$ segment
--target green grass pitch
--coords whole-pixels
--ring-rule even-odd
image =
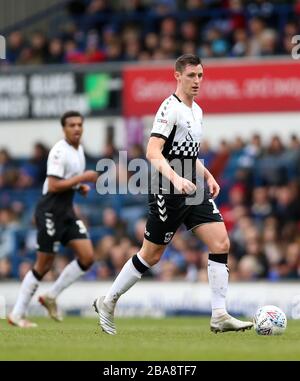
[[[293,360],[300,360],[300,321],[294,320],[288,322],[288,328],[282,336],[272,336],[268,337],[258,336],[253,330],[244,332],[211,333],[209,329],[209,319],[204,317],[183,318],[179,317],[158,319],[138,318],[122,318],[116,319],[118,335],[110,336],[101,332],[98,326],[96,318],[66,317],[63,323],[57,323],[45,318],[32,319],[40,324],[38,328],[32,329],[20,329],[8,325],[5,320],[0,320],[0,360],[104,360],[108,361],[121,360],[143,360],[147,361],[154,360]]]

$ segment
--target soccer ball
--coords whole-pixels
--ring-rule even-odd
[[[281,335],[285,330],[287,326],[287,321],[285,313],[279,308],[273,305],[267,305],[258,309],[255,314],[253,319],[255,331],[260,335]]]

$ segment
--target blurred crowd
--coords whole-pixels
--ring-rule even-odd
[[[293,48],[292,37],[300,34],[300,1],[296,0],[271,2],[267,0],[160,0],[130,0],[124,1],[92,0],[73,0],[66,5],[67,19],[50,24],[47,32],[36,30],[26,34],[20,30],[16,30],[7,36],[7,60],[1,64],[22,65],[56,64],[67,63],[96,63],[100,62],[160,60],[173,59],[184,53],[198,54],[201,58],[226,57],[255,57],[279,55],[290,55]]]
[[[229,267],[231,281],[247,281],[265,279],[271,281],[300,279],[300,140],[299,136],[293,136],[285,143],[277,136],[264,143],[259,135],[254,135],[248,142],[238,137],[232,141],[221,141],[215,150],[206,141],[202,144],[200,157],[214,175],[221,186],[221,192],[216,202],[224,218],[231,240]],[[41,187],[45,174],[48,148],[38,142],[34,147],[32,157],[28,159],[13,159],[5,149],[0,149],[0,279],[22,279],[34,261],[35,255],[36,233],[32,219],[33,211],[41,192]],[[138,252],[143,240],[147,210],[147,195],[99,195],[94,188],[88,198],[76,197],[76,211],[88,227],[95,250],[96,262],[84,279],[89,280],[102,280],[109,279],[117,274],[129,257]],[[167,247],[161,261],[146,274],[147,277],[162,280],[185,279],[189,281],[207,281],[207,248],[189,232],[182,228]],[[56,259],[54,268],[47,274],[46,280],[53,281],[72,258],[72,253],[62,247]],[[119,184],[131,175],[125,166],[118,162],[119,170],[115,174],[118,178]],[[144,157],[143,147],[136,145],[129,150],[129,158]],[[117,150],[112,143],[107,146],[104,156],[118,159]],[[94,169],[98,158],[88,157],[88,166]]]

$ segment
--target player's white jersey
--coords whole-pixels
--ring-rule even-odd
[[[84,151],[82,145],[79,145],[78,150],[71,145],[64,139],[62,139],[54,145],[49,154],[47,164],[47,176],[52,176],[57,177],[63,179],[67,179],[83,173],[85,169],[85,160]],[[43,187],[43,195],[48,194],[48,178],[46,178]]]
[[[198,156],[202,134],[202,110],[194,101],[190,108],[174,94],[173,94],[162,103],[155,117],[151,133],[151,137],[158,137],[164,139],[165,143],[161,154],[166,158],[173,169],[179,176],[184,177],[196,184],[196,161]],[[174,186],[156,170],[153,170],[151,178],[151,186],[150,193],[174,194]],[[176,162],[180,161],[180,167]]]
[[[171,160],[174,158],[196,158],[198,155],[202,133],[202,110],[194,101],[191,108],[189,107],[174,94],[173,94],[162,103],[156,115],[151,133],[151,136],[154,136],[162,138],[166,140],[163,151],[163,154],[166,159]]]

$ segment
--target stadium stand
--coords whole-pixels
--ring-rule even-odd
[[[109,2],[105,0],[73,0],[52,3],[48,8],[38,9],[28,17],[8,26],[0,32],[7,37],[7,59],[0,61],[1,66],[57,64],[85,64],[107,62],[129,62],[173,59],[182,53],[195,53],[204,58],[230,58],[290,55],[292,48],[291,37],[300,33],[300,1],[279,1],[275,3],[263,0],[173,0],[149,1],[137,0]],[[201,157],[223,187],[218,202],[225,219],[232,240],[231,275],[232,280],[248,280],[262,278],[273,280],[300,277],[300,215],[299,204],[300,146],[299,137],[291,136],[289,144],[285,146],[276,135],[268,144],[263,144],[259,135],[255,135],[247,142],[238,137],[230,141],[222,141],[217,149],[212,149],[207,141],[202,144]],[[44,179],[48,147],[38,141],[30,158],[13,158],[5,146],[0,149],[0,279],[22,278],[34,256],[35,244],[35,232],[32,218],[35,205],[41,193],[41,187]],[[101,196],[94,190],[85,200],[77,198],[78,210],[88,226],[98,259],[93,271],[88,275],[89,279],[103,279],[114,276],[122,265],[141,243],[146,213],[146,196],[114,195]],[[161,263],[155,267],[150,275],[160,279],[172,279],[178,277],[185,277],[192,280],[205,279],[205,247],[201,246],[182,230],[168,248]],[[68,262],[68,253],[65,249],[59,259],[61,267]],[[87,168],[94,168],[99,158],[89,156]],[[134,147],[143,155],[143,147]],[[47,277],[55,277],[55,269]],[[204,255],[196,256],[199,249]],[[34,29],[42,24],[47,27]]]
[[[5,65],[31,65],[73,63],[125,62],[172,59],[183,53],[199,54],[202,58],[243,57],[260,57],[278,55],[289,55],[293,47],[291,37],[300,33],[300,1],[281,1],[273,2],[257,0],[251,0],[244,2],[240,0],[201,0],[177,1],[173,0],[155,1],[134,0],[123,2],[119,1],[109,2],[105,0],[74,0],[61,2],[45,10],[40,11],[19,23],[0,32],[8,38],[7,60],[0,64]],[[41,21],[48,28],[40,27]],[[30,25],[30,30],[25,29]]]
[[[222,190],[218,200],[218,204],[223,215],[231,238],[231,279],[238,281],[260,279],[279,280],[300,278],[300,208],[299,204],[300,148],[299,137],[291,136],[289,144],[284,145],[277,135],[266,145],[262,143],[259,135],[254,135],[248,142],[237,137],[232,142],[222,141],[217,149],[211,149],[207,141],[203,144],[201,157],[221,184]],[[45,168],[44,156],[47,151],[46,147],[36,144],[34,152],[39,151],[40,160],[28,159],[13,159],[5,149],[0,150],[0,279],[21,278],[34,258],[35,248],[35,232],[32,218],[34,207],[41,193],[41,186]],[[95,189],[86,199],[76,198],[78,212],[87,225],[95,248],[97,262],[90,273],[86,276],[87,280],[107,279],[115,275],[130,256],[137,251],[143,238],[146,210],[146,195],[99,195]],[[206,279],[206,248],[200,244],[187,231],[181,230],[168,247],[161,261],[148,275],[160,280],[181,279],[185,278],[194,281]],[[70,258],[67,250],[61,250],[56,265],[60,267],[66,265]],[[47,276],[49,280],[54,279],[60,273],[54,268]],[[95,167],[96,158],[89,157],[88,167]]]

